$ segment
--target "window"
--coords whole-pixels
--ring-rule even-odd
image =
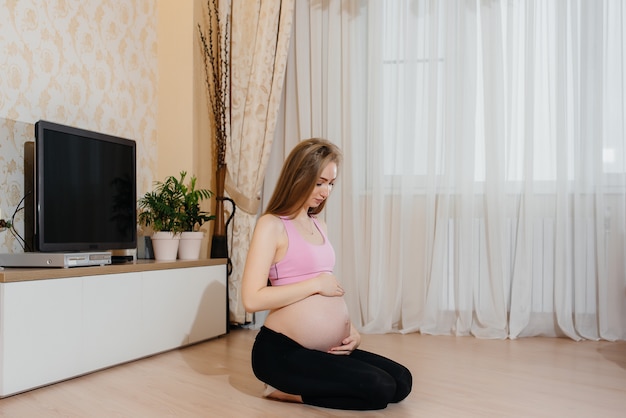
[[[456,21],[455,8],[465,4],[416,0],[384,2],[382,16],[382,68],[381,72],[382,124],[386,142],[382,148],[384,172],[387,176],[407,175],[416,176],[449,174],[461,160],[472,159],[474,167],[474,182],[484,182],[490,164],[487,145],[496,143],[504,178],[507,182],[517,182],[530,178],[536,182],[553,182],[558,178],[579,179],[581,169],[595,171],[592,167],[601,166],[604,173],[613,176],[626,173],[624,71],[626,64],[624,20],[626,13],[620,2],[607,0],[598,8],[578,2],[534,2],[532,8],[524,1],[476,2],[475,20]],[[498,137],[487,141],[485,123],[490,123],[490,118],[499,118]],[[499,103],[495,114],[486,114],[485,95]],[[495,3],[499,6],[499,16],[488,15]],[[501,49],[483,51],[484,44]],[[501,80],[488,79],[495,72]],[[461,63],[469,63],[468,68],[459,68]],[[466,126],[473,126],[473,132],[467,132]]]

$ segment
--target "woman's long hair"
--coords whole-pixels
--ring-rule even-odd
[[[265,212],[269,214],[292,217],[306,203],[327,164],[333,162],[339,167],[342,155],[340,149],[330,141],[318,138],[313,138],[299,142],[290,153],[284,163],[274,191]],[[308,213],[314,215],[320,213],[324,208],[326,201],[325,199],[318,207],[310,208]]]

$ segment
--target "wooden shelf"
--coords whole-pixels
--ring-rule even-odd
[[[136,272],[197,267],[209,266],[226,264],[227,260],[223,258],[218,259],[184,260],[169,261],[141,260],[134,262],[101,266],[76,267],[66,268],[5,268],[0,271],[0,283],[5,283],[36,280],[45,280],[59,278],[79,277],[132,272]]]

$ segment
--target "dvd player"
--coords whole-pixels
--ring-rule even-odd
[[[26,253],[8,253],[0,254],[0,266],[7,267],[31,267],[35,268],[42,267],[50,267],[63,268],[93,266],[98,266],[111,264],[111,252],[90,252],[58,253],[28,252]]]

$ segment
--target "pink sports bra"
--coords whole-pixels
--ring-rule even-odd
[[[285,217],[280,217],[284,225],[288,238],[288,247],[285,256],[278,262],[272,265],[270,269],[269,276],[270,281],[273,286],[295,283],[314,277],[324,272],[332,272],[335,264],[335,253],[333,248],[326,236],[318,224],[316,219],[312,217],[313,223],[324,239],[324,243],[320,245],[311,244],[304,239],[296,229],[291,220]]]

